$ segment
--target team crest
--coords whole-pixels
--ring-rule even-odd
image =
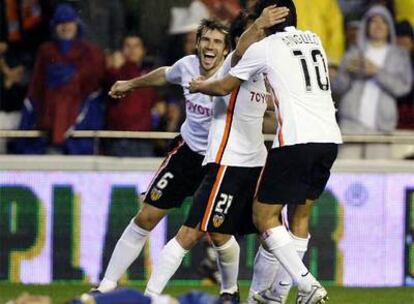
[[[163,193],[162,192],[162,191],[156,188],[155,188],[151,190],[150,196],[152,201],[156,201],[160,199]]]
[[[213,218],[213,226],[216,228],[220,227],[223,223],[225,219],[225,216],[221,214],[215,214]]]

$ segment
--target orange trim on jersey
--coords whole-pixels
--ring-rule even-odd
[[[278,109],[278,121],[279,127],[278,138],[279,144],[280,146],[284,146],[284,140],[282,126],[283,128],[283,119],[280,113],[279,106]]]
[[[145,201],[146,197],[147,197],[148,191],[152,187],[160,172],[167,167],[172,156],[177,153],[177,152],[185,143],[183,139],[181,139],[178,143],[176,147],[175,147],[168,153],[166,158],[165,158],[157,171],[151,181],[143,197],[143,201]]]
[[[216,176],[216,178],[209,196],[207,207],[202,220],[200,229],[203,231],[207,231],[208,224],[212,210],[219,188],[221,184],[222,178],[225,168],[225,166],[220,166]]]
[[[262,179],[263,174],[266,167],[267,161],[266,159],[266,162],[262,169],[261,170],[258,180],[257,180],[254,194],[254,198],[256,198]]]
[[[227,106],[226,123],[225,128],[221,142],[217,153],[215,161],[216,163],[220,164],[221,161],[224,154],[225,149],[227,145],[230,133],[234,112],[236,102],[240,88],[240,85],[239,87],[238,87],[232,92],[230,98],[228,108]]]
[[[277,133],[278,138],[279,146],[284,146],[284,138],[282,129],[283,125],[283,119],[280,110],[280,106],[279,101],[275,93],[273,88],[268,79],[266,75],[265,77],[265,81],[269,84],[268,85],[271,90],[271,94],[273,98],[274,104],[277,109],[278,113],[278,121],[277,119],[278,127],[278,135]]]

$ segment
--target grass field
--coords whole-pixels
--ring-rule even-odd
[[[330,287],[328,291],[330,295],[330,303],[335,304],[409,304],[414,303],[414,288],[392,288],[370,289],[344,288]],[[38,286],[39,285],[28,285],[0,283],[0,304],[4,304],[9,300],[14,298],[24,291],[34,294],[48,295],[53,299],[53,303],[58,304],[64,303],[67,300],[88,290],[91,286],[76,284],[58,284]],[[168,288],[166,292],[173,295],[179,295],[188,292],[192,287],[180,286]],[[214,287],[197,287],[196,289],[215,294],[219,291]],[[248,289],[247,287],[241,287],[242,299],[246,298]],[[293,296],[288,304],[294,303]]]

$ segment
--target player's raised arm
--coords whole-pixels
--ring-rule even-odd
[[[109,94],[113,98],[122,98],[129,93],[138,88],[144,87],[161,86],[165,86],[168,82],[166,76],[166,72],[168,67],[161,67],[156,69],[145,75],[128,80],[122,81],[117,81],[111,88]]]
[[[241,80],[237,78],[227,74],[224,78],[217,80],[209,81],[205,81],[201,78],[197,78],[192,80],[189,87],[190,93],[195,93],[199,92],[207,95],[216,96],[224,96],[230,94],[234,90],[241,84]]]
[[[263,10],[262,14],[255,21],[240,37],[235,50],[233,54],[232,59],[231,65],[235,66],[244,54],[249,46],[265,37],[265,30],[275,25],[282,23],[286,20],[286,17],[289,13],[289,9],[286,7],[278,7],[275,5],[271,5]]]

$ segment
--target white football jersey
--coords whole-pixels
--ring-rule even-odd
[[[259,167],[265,164],[267,153],[262,132],[263,117],[267,107],[267,94],[263,76],[261,73],[255,75],[248,81],[246,81],[230,95],[222,97],[215,97],[213,100],[213,118],[209,135],[207,152],[204,160],[204,164],[211,163],[216,163],[229,166],[250,167]],[[232,53],[226,59],[222,67],[215,77],[221,78],[227,74],[231,67],[231,61]]]
[[[207,148],[208,137],[212,116],[212,97],[200,93],[190,94],[188,88],[190,81],[194,78],[200,76],[200,63],[198,57],[195,55],[189,55],[179,60],[172,66],[167,69],[166,74],[167,81],[173,84],[181,85],[183,89],[186,102],[186,118],[180,129],[181,135],[186,143],[192,151],[204,155]]]
[[[282,146],[309,143],[342,143],[341,133],[335,118],[336,110],[332,99],[327,67],[327,58],[319,37],[311,31],[300,31],[293,27],[287,27],[284,32],[280,32],[270,36],[250,46],[238,64],[230,71],[231,75],[245,81],[250,80],[258,73],[264,73],[270,84],[274,98],[279,127],[273,144],[273,148]]]

